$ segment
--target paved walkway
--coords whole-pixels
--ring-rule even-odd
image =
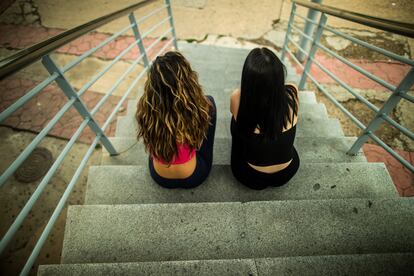
[[[18,129],[22,129],[37,132],[41,130],[65,102],[66,98],[55,85],[50,85],[45,91],[34,98],[26,105],[11,116],[2,124]],[[53,27],[45,27],[39,24],[15,25],[0,23],[0,48],[11,50],[19,50],[39,42],[47,38],[61,33],[65,29]],[[383,150],[379,147],[372,145],[365,145],[364,150],[370,162],[384,162],[387,166],[400,194],[404,196],[414,196],[414,185],[413,176]],[[318,60],[341,79],[352,87],[362,89],[385,90],[383,87],[371,81],[354,70],[327,55],[318,54]],[[396,86],[409,69],[409,66],[385,60],[375,61],[360,59],[351,59],[352,62]],[[0,96],[0,112],[6,108],[19,97],[25,94],[30,88],[35,86],[37,81],[20,76],[14,76],[1,81],[2,92]],[[82,37],[57,50],[57,53],[73,56],[79,56],[87,50],[97,45],[109,37],[111,32],[107,33],[105,29],[101,29],[101,31],[93,32]],[[81,118],[76,111],[72,109],[63,117],[51,131],[50,135],[67,139],[71,137],[81,122]],[[112,59],[136,39],[131,35],[124,35],[93,54],[92,57],[105,61]],[[96,118],[100,126],[110,113],[120,97],[115,95],[110,97],[108,104],[102,107]],[[102,94],[92,90],[86,92],[82,99],[90,109],[102,98]],[[333,84],[332,79],[325,74],[314,65],[311,72],[322,84]],[[139,50],[135,47],[121,59],[129,63],[139,55]],[[95,137],[88,128],[80,137],[80,141],[88,143]],[[179,14],[192,13],[193,15],[197,14],[194,9],[188,10],[188,7],[175,8]],[[47,13],[43,19],[47,19],[50,25],[56,26],[56,21],[52,25],[53,14]],[[400,152],[406,159],[413,163],[413,153]],[[106,131],[109,136],[114,135],[115,120]],[[150,56],[158,52],[163,45],[162,43],[149,52]],[[143,41],[146,46],[151,45],[156,38],[148,38]],[[266,28],[260,25],[260,32],[264,33],[270,27],[268,23]],[[51,2],[45,6],[40,2],[40,13]],[[246,37],[252,37],[250,27]],[[235,34],[244,30],[236,28]],[[286,17],[286,9],[281,17]],[[212,11],[208,9],[204,13],[211,13]],[[213,6],[218,3],[214,2],[209,3]],[[50,102],[57,103],[50,107]],[[180,20],[177,24],[184,24]],[[179,18],[186,18],[184,15]],[[185,26],[186,30],[191,29]]]

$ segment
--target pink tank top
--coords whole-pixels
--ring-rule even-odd
[[[182,164],[187,162],[193,158],[195,154],[195,149],[193,149],[191,150],[189,146],[185,144],[181,144],[177,143],[177,155],[173,157],[171,164],[175,165],[178,164]],[[163,160],[159,159],[154,156],[153,158],[162,164],[169,164]]]

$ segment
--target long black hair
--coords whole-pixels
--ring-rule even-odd
[[[297,103],[297,95],[293,89],[288,89],[285,85],[285,75],[286,70],[283,64],[273,52],[266,48],[254,48],[248,55],[244,63],[241,80],[241,89],[240,104],[237,116],[237,124],[240,130],[246,134],[252,134],[256,128],[259,128],[261,135],[267,140],[275,140],[287,126],[288,122],[292,124],[298,110]],[[293,110],[293,115],[289,110]]]

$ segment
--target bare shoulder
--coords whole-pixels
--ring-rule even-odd
[[[230,100],[230,112],[234,115],[232,116],[237,117],[238,109],[239,109],[240,99],[240,89],[236,89],[231,93]]]
[[[299,105],[299,90],[296,84],[292,83],[287,83],[286,86],[289,86],[293,88],[296,104],[298,107]]]

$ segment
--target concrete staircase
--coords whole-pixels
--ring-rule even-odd
[[[40,266],[39,275],[306,275],[412,275],[414,260],[414,200],[407,198],[399,198],[387,170],[382,163],[367,163],[362,153],[356,156],[347,156],[346,152],[355,138],[344,136],[338,121],[328,117],[325,106],[317,103],[313,92],[300,91],[300,111],[297,136],[295,143],[301,158],[301,168],[286,186],[258,191],[250,190],[239,184],[232,176],[230,168],[230,132],[229,95],[234,88],[239,87],[242,66],[248,50],[186,44],[179,47],[198,73],[205,92],[215,97],[219,109],[212,171],[206,183],[192,190],[166,190],[153,183],[147,168],[148,158],[141,143],[136,144],[134,114],[137,102],[130,101],[127,116],[118,118],[117,136],[110,139],[119,151],[130,149],[119,156],[111,157],[104,153],[101,165],[90,168],[85,205],[69,207],[62,256],[62,264]],[[288,81],[298,82],[298,77],[287,63]]]

